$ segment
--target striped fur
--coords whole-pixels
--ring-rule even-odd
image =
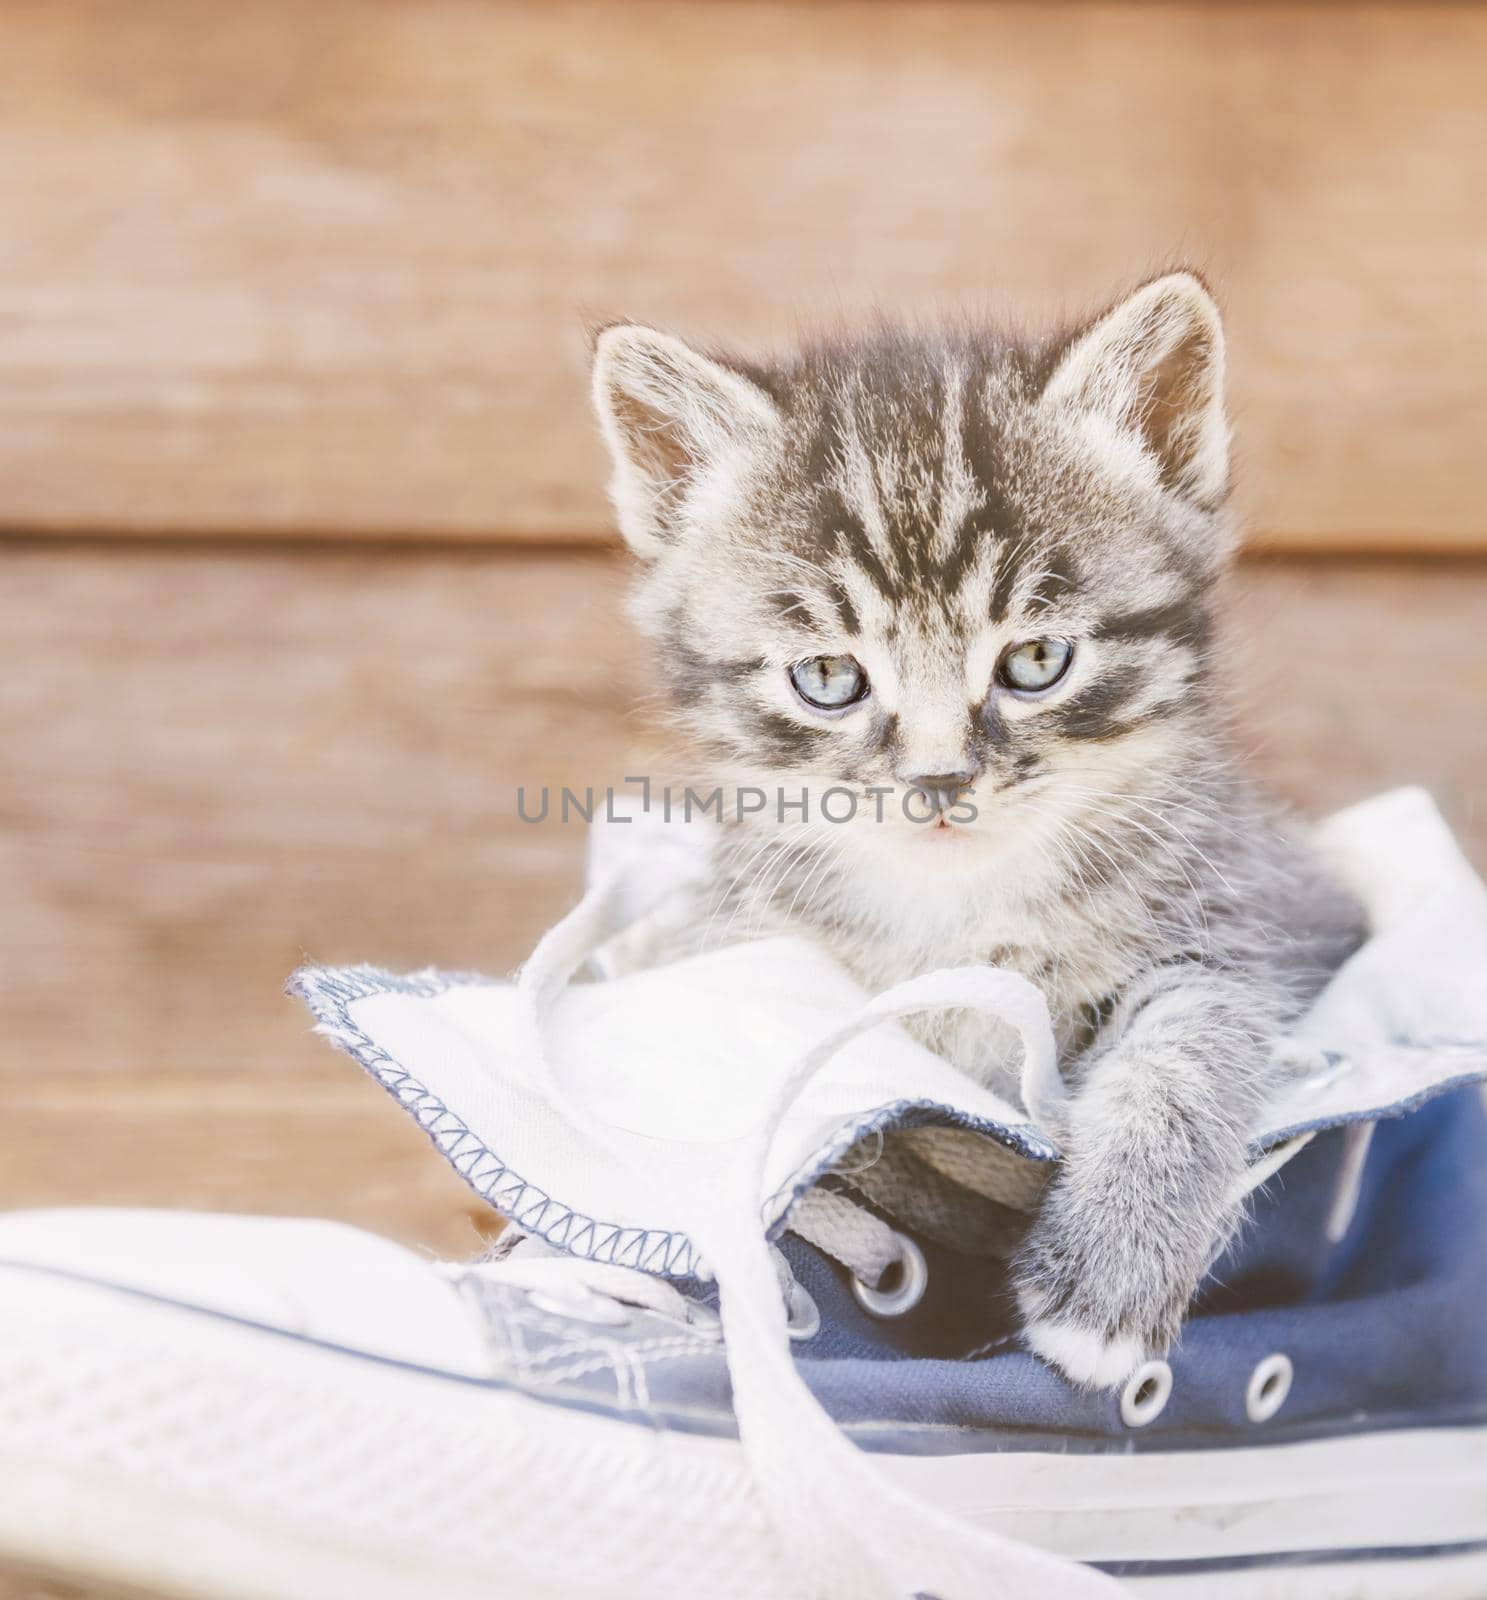
[[[874,988],[935,966],[989,960],[1023,970],[1047,994],[1075,1095],[1065,1165],[1033,1224],[1018,1267],[1031,1341],[1080,1381],[1109,1382],[1172,1339],[1197,1279],[1238,1221],[1228,1194],[1244,1163],[1243,1128],[1272,1071],[1271,1039],[1357,941],[1357,911],[1322,876],[1293,827],[1256,793],[1230,754],[1214,625],[1217,587],[1231,551],[1222,333],[1210,296],[1194,276],[1178,273],[1146,285],[1082,328],[1038,341],[967,327],[927,332],[890,328],[809,347],[767,368],[711,358],[648,328],[610,328],[597,341],[594,394],[616,467],[612,488],[623,532],[643,559],[633,605],[686,748],[709,781],[801,792],[894,790],[881,821],[866,803],[849,825],[771,812],[724,830],[712,903],[699,908],[693,936],[701,942],[793,927],[811,931]],[[977,1078],[1008,1091],[1016,1081],[1014,1044],[985,1023],[953,1018],[924,1025],[924,1039]],[[790,667],[816,655],[851,655],[866,671],[870,692],[842,711],[815,711],[791,688]],[[998,661],[1019,643],[1047,638],[1073,642],[1069,672],[1047,693],[1025,696],[998,681]],[[931,826],[907,820],[896,800],[918,775],[965,773],[969,807]]]

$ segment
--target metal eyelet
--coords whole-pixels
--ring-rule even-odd
[[[787,1303],[787,1330],[792,1341],[803,1342],[814,1337],[822,1325],[819,1309],[810,1294],[797,1282],[792,1282]]]
[[[870,1287],[854,1276],[851,1281],[852,1291],[859,1304],[869,1314],[880,1319],[891,1319],[905,1315],[918,1305],[928,1286],[928,1266],[922,1251],[912,1240],[901,1234],[894,1234],[898,1250],[897,1259],[887,1268],[877,1288]]]
[[[1123,1422],[1130,1428],[1144,1427],[1156,1419],[1166,1406],[1173,1387],[1173,1376],[1170,1366],[1164,1360],[1153,1360],[1145,1363],[1134,1372],[1128,1380],[1121,1395],[1120,1408]]]
[[[1294,1377],[1293,1363],[1284,1353],[1273,1353],[1258,1363],[1252,1373],[1247,1386],[1245,1400],[1246,1414],[1251,1422],[1262,1423],[1271,1419],[1282,1407],[1289,1395]]]

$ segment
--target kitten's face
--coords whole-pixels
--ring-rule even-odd
[[[1050,819],[1097,811],[1179,758],[1202,708],[1207,592],[1226,541],[1217,510],[1224,474],[1217,324],[1202,288],[1182,277],[1149,286],[1063,349],[1042,355],[967,335],[928,340],[891,335],[820,351],[761,378],[717,365],[644,330],[612,330],[630,341],[600,354],[601,411],[617,453],[616,495],[627,533],[649,559],[637,596],[637,616],[656,644],[656,682],[725,782],[757,785],[794,803],[805,788],[819,826],[821,796],[837,785],[860,797],[851,824],[826,824],[866,846],[949,863],[1046,834]],[[848,797],[826,802],[833,817],[848,812]]]

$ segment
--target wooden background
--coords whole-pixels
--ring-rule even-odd
[[[1258,548],[1236,575],[1230,626],[1244,737],[1260,772],[1313,814],[1395,782],[1425,782],[1487,868],[1487,212],[1487,10],[1474,5],[986,4],[867,0],[521,3],[470,0],[0,1],[0,1206],[87,1203],[197,1206],[343,1217],[440,1253],[472,1252],[492,1223],[391,1102],[316,1038],[280,986],[303,958],[509,970],[577,888],[580,833],[516,820],[517,784],[602,784],[649,763],[648,662],[619,621],[624,562],[609,548],[584,380],[586,318],[629,315],[752,348],[869,308],[1058,312],[1180,256],[1209,269],[1229,310],[1245,502]],[[2,1600],[84,1595],[0,1574]]]
[[[231,533],[594,539],[607,530],[584,389],[585,317],[637,316],[748,347],[788,339],[797,325],[883,306],[925,314],[949,306],[1048,315],[1091,302],[1176,256],[1209,269],[1230,313],[1247,498],[1257,538],[1290,548],[1481,548],[1487,539],[1487,208],[1487,12],[1473,5],[944,3],[391,0],[94,0],[0,0],[0,527],[109,533]]]

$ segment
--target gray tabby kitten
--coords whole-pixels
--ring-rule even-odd
[[[819,939],[871,989],[941,966],[990,961],[1025,973],[1047,996],[1073,1098],[1062,1163],[1013,1266],[1029,1344],[1079,1383],[1114,1384],[1172,1341],[1200,1278],[1236,1227],[1250,1118],[1276,1075],[1273,1040],[1359,939],[1359,913],[1235,767],[1212,662],[1213,589],[1232,552],[1222,325],[1204,284],[1182,271],[1150,282],[1074,333],[1033,341],[968,327],[928,334],[884,328],[860,340],[818,344],[772,367],[712,358],[644,326],[612,326],[598,338],[593,382],[621,529],[643,562],[633,606],[680,724],[719,782],[769,789],[771,810],[725,829],[716,868],[729,931],[799,930]],[[973,1077],[1015,1095],[1019,1049],[995,1024],[962,1015],[928,1028],[921,1037]],[[865,797],[851,824],[776,812],[772,798],[838,787]],[[889,785],[899,792],[879,808],[866,797]]]

